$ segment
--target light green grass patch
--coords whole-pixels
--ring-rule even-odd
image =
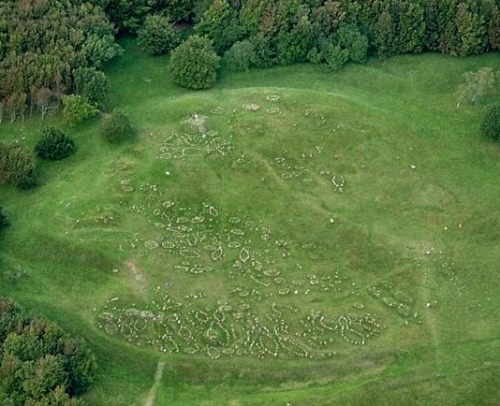
[[[79,148],[77,154],[64,162],[41,164],[39,189],[20,192],[2,185],[1,200],[14,226],[2,238],[0,293],[12,296],[31,309],[37,308],[90,340],[102,363],[102,371],[87,399],[95,404],[142,404],[152,384],[158,358],[168,362],[157,395],[158,404],[294,404],[298,402],[362,404],[375,397],[381,402],[405,402],[420,393],[422,402],[453,402],[444,395],[450,388],[465,387],[461,393],[480,393],[485,402],[496,398],[491,362],[498,349],[498,289],[491,279],[500,262],[498,251],[498,147],[483,141],[478,135],[479,107],[455,107],[454,93],[462,72],[499,63],[492,55],[461,60],[434,55],[406,56],[354,66],[334,75],[308,65],[224,75],[216,89],[204,92],[186,92],[170,84],[166,68],[168,58],[147,58],[127,39],[125,57],[110,64],[111,106],[124,109],[139,130],[138,141],[118,147],[105,144],[99,137],[98,118],[70,131]],[[5,139],[24,138],[32,146],[40,123],[32,118],[22,126],[2,126]],[[433,381],[437,373],[444,377],[442,385]],[[452,356],[452,347],[464,356]]]

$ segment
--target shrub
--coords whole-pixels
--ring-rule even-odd
[[[34,182],[36,165],[36,157],[32,151],[27,147],[21,144],[15,143],[10,144],[0,144],[0,178],[2,178],[12,185],[19,188],[29,188],[34,186]]]
[[[104,118],[101,125],[101,134],[105,140],[111,143],[118,143],[134,138],[135,132],[128,118],[125,114],[120,111],[114,111],[113,113],[105,117]]]
[[[82,121],[87,118],[94,116],[97,112],[96,108],[86,97],[79,95],[69,95],[67,96],[63,96],[62,100],[63,102],[63,115],[66,122],[71,125],[74,125]]]
[[[354,62],[362,63],[366,60],[368,49],[368,41],[367,37],[363,35],[354,27],[344,26],[339,29],[337,34],[339,41],[340,46],[348,50],[349,52],[349,59]]]
[[[157,15],[151,15],[146,17],[143,27],[138,32],[138,43],[143,50],[149,54],[154,55],[160,55],[167,54],[178,45],[180,41],[178,33],[173,27],[168,17]]]
[[[308,51],[307,59],[310,63],[315,64],[320,64],[322,61],[322,57],[321,53],[318,49],[317,47],[314,47]]]
[[[483,116],[482,121],[480,127],[481,133],[488,138],[500,142],[500,104],[487,107]]]
[[[273,66],[277,63],[276,56],[276,52],[272,45],[272,41],[261,33],[258,33],[250,38],[251,43],[254,45],[255,54],[255,58],[253,63],[256,67],[261,68],[265,68]]]
[[[341,46],[325,40],[322,44],[321,48],[322,55],[329,69],[335,71],[342,69],[349,59],[349,52],[347,49],[343,49]]]
[[[217,76],[217,70],[219,66],[220,57],[216,54],[210,41],[206,38],[193,35],[181,44],[173,51],[170,63],[170,72],[175,83],[182,87],[199,90],[200,89],[207,89],[211,87],[215,84]]]
[[[5,229],[9,224],[9,222],[7,217],[3,212],[3,208],[0,203],[0,234],[3,229]]]
[[[61,160],[73,154],[76,149],[74,141],[61,131],[53,127],[48,127],[42,131],[42,137],[37,143],[34,150],[38,157],[48,160]]]
[[[224,57],[224,61],[226,65],[229,70],[238,71],[247,71],[252,64],[255,59],[255,48],[253,44],[248,40],[247,40],[237,42],[225,53]]]

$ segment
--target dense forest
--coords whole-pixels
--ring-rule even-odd
[[[83,342],[67,335],[54,323],[39,317],[28,315],[12,301],[4,298],[0,298],[0,404],[6,406],[13,405],[48,405],[75,406],[81,404],[74,396],[85,392],[93,378],[96,368],[95,359]]]
[[[105,103],[105,77],[102,70],[106,62],[121,53],[120,47],[114,42],[116,34],[138,34],[149,17],[162,17],[178,30],[187,26],[189,32],[210,38],[219,57],[225,55],[230,68],[245,69],[251,66],[263,67],[307,62],[324,64],[332,70],[340,69],[347,62],[362,62],[370,55],[385,57],[397,54],[431,51],[463,56],[500,49],[500,0],[326,0],[285,0],[277,2],[269,0],[210,0],[200,1],[132,0],[60,0],[56,2],[45,0],[7,0],[0,3],[0,122],[7,116],[12,121],[36,110],[43,116],[60,105],[65,94],[78,94],[97,107]],[[172,46],[163,47],[168,52],[177,42],[171,37]],[[147,38],[141,42],[148,49]]]

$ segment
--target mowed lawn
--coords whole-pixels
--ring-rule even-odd
[[[110,109],[120,108],[139,130],[136,142],[112,147],[100,139],[98,117],[74,128],[65,128],[59,117],[50,117],[46,122],[63,127],[79,146],[76,155],[62,162],[40,164],[39,187],[25,192],[1,185],[0,199],[12,224],[0,241],[0,295],[12,297],[29,310],[54,319],[70,332],[84,336],[100,361],[98,378],[85,398],[90,405],[143,405],[154,397],[157,405],[438,404],[496,404],[500,398],[500,339],[498,270],[500,266],[500,146],[482,139],[478,129],[484,104],[456,108],[456,91],[463,73],[488,66],[500,71],[498,54],[461,59],[436,55],[403,56],[354,65],[335,73],[308,64],[231,74],[223,69],[215,89],[196,93],[173,86],[168,76],[168,58],[150,58],[139,51],[133,41],[123,40],[126,55],[109,65]],[[34,143],[43,123],[33,117],[23,123],[1,124],[0,139]],[[153,385],[158,362],[166,362],[161,378]]]

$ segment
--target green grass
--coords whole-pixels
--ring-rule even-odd
[[[30,310],[51,317],[72,333],[83,335],[100,360],[100,373],[86,398],[91,405],[143,405],[152,385],[158,359],[167,362],[156,396],[157,405],[412,404],[494,404],[500,398],[497,355],[500,350],[499,293],[495,278],[499,265],[499,147],[482,139],[477,131],[482,106],[462,106],[457,111],[454,94],[463,72],[489,66],[500,70],[498,54],[462,59],[433,55],[405,56],[350,66],[333,74],[307,65],[230,74],[225,71],[215,89],[202,92],[185,91],[170,83],[167,58],[153,58],[142,54],[131,40],[124,40],[125,55],[108,66],[111,91],[109,109],[123,109],[140,132],[137,141],[117,147],[100,140],[98,118],[66,131],[78,144],[77,154],[61,162],[40,164],[40,187],[25,192],[1,185],[0,198],[13,226],[2,236],[0,258],[0,295],[11,296]],[[33,146],[42,123],[36,117],[21,123],[1,125],[1,140],[21,139]],[[194,113],[206,117],[205,137],[185,121]],[[253,113],[242,106],[255,102],[261,108]],[[61,125],[59,117],[49,117],[50,124]],[[289,329],[271,331],[279,323]],[[270,95],[279,95],[279,101],[268,101]],[[177,345],[180,353],[169,353]]]

